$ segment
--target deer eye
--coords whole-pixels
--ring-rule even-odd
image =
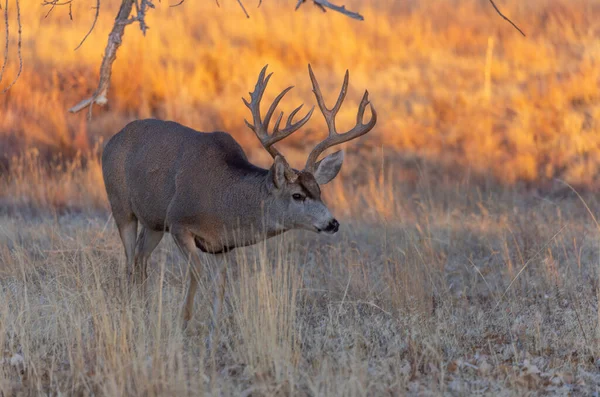
[[[303,201],[305,200],[305,196],[301,195],[302,194],[294,193],[296,194],[292,194],[294,195],[292,196],[294,200],[299,201]]]

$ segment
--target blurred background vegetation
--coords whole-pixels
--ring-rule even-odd
[[[314,106],[306,64],[311,63],[330,101],[335,100],[345,69],[350,69],[350,94],[338,118],[341,127],[351,125],[362,91],[367,88],[380,116],[376,129],[349,148],[357,158],[352,167],[385,158],[407,181],[418,177],[414,170],[427,166],[448,177],[460,175],[496,184],[548,188],[560,177],[580,189],[596,190],[600,173],[599,95],[600,0],[504,1],[497,5],[527,33],[526,39],[499,17],[487,0],[351,1],[345,5],[365,15],[363,23],[333,12],[323,13],[316,7],[306,6],[294,12],[294,1],[266,0],[259,9],[246,3],[251,19],[247,19],[235,1],[186,2],[173,8],[166,1],[147,14],[149,29],[145,38],[136,25],[128,27],[114,66],[108,106],[95,108],[90,122],[85,111],[71,115],[67,109],[94,91],[108,32],[113,24],[119,0],[103,0],[96,26],[81,48],[74,50],[93,23],[95,1],[74,1],[70,17],[68,7],[56,7],[53,11],[34,0],[21,0],[24,71],[14,87],[0,98],[0,169],[6,186],[7,175],[24,177],[24,167],[43,174],[67,167],[95,164],[103,143],[132,119],[151,117],[174,120],[202,131],[226,130],[242,143],[251,159],[267,167],[268,159],[242,121],[250,115],[240,99],[252,88],[259,70],[267,63],[275,74],[265,100],[270,100],[286,85],[296,85],[281,107],[288,112],[300,102]],[[293,164],[301,165],[310,146],[325,133],[323,118],[317,113],[306,128],[282,144]],[[18,69],[15,38],[10,44],[9,61],[3,84],[8,84]],[[91,170],[92,185],[99,183],[99,169]],[[16,16],[14,8],[8,9],[11,20]]]

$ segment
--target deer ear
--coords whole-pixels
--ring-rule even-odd
[[[276,156],[274,163],[272,167],[272,172],[273,182],[276,188],[279,189],[283,187],[285,183],[285,165],[286,167],[285,160],[280,156]]]
[[[287,162],[283,157],[278,155],[275,159],[272,169],[273,182],[276,188],[280,189],[284,186],[286,182],[294,183],[297,179],[297,175]]]
[[[315,169],[314,175],[315,179],[320,186],[329,182],[336,177],[340,170],[343,162],[344,156],[344,152],[340,150],[327,156],[317,163]]]

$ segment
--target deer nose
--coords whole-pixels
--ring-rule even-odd
[[[339,229],[339,223],[336,219],[332,219],[324,230],[327,232],[332,234],[337,232]]]

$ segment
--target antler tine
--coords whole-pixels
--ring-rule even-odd
[[[309,71],[309,74],[313,88],[313,92],[315,95],[320,109],[321,109],[322,113],[328,113],[329,111],[326,106],[324,102],[320,87],[313,72],[311,65],[309,63],[308,67]]]
[[[273,131],[274,131],[275,134],[279,129],[279,126],[281,121],[284,114],[284,113],[285,112],[281,111],[275,123]]]
[[[293,87],[294,86],[290,86],[285,89],[276,97],[266,113],[264,121],[264,125],[268,128],[271,118],[276,108],[281,100]]]
[[[270,135],[268,131],[268,127],[274,112],[282,99],[294,86],[286,87],[274,100],[270,106],[263,121],[261,118],[260,111],[260,104],[267,85],[272,73],[265,76],[268,65],[264,66],[259,75],[254,91],[250,93],[250,99],[249,103],[245,98],[241,98],[245,104],[251,111],[253,118],[253,124],[244,119],[246,125],[255,133],[262,145],[271,155],[274,159],[277,155],[281,155],[279,151],[275,148],[272,145],[287,137],[300,128],[309,120],[312,115],[314,108],[310,110],[306,116],[297,122],[292,124],[293,118],[302,107],[302,105],[295,109],[288,118],[286,126],[283,130],[279,130],[280,123],[283,116],[283,111],[276,121],[273,133]]]
[[[244,103],[251,111],[253,118],[254,125],[250,124],[247,120],[244,120],[246,124],[257,136],[261,142],[269,137],[266,129],[262,128],[263,122],[261,121],[260,110],[260,103],[267,85],[273,73],[270,73],[265,77],[268,64],[264,66],[259,74],[254,91],[249,93],[250,95],[250,102],[242,97]]]
[[[347,69],[346,71],[343,84],[338,98],[336,103],[332,109],[327,108],[319,85],[309,63],[309,73],[313,88],[313,92],[317,100],[319,107],[325,118],[329,128],[329,134],[336,133],[335,118],[346,96],[349,79],[349,73]]]
[[[331,111],[331,112],[334,118],[337,114],[344,100],[347,93],[347,89],[349,81],[349,72],[350,71],[346,70],[343,83],[342,86],[338,99],[335,104]]]
[[[291,125],[292,120],[295,115],[303,106],[303,104],[297,108],[289,115],[286,123],[286,127],[282,130],[279,130],[279,126],[283,115],[283,111],[279,116],[275,125],[273,134],[269,142],[270,145],[274,144],[287,137],[300,128],[310,119],[314,110],[314,107],[308,112],[306,116],[297,122]]]
[[[286,128],[296,128],[297,125],[299,129],[301,127],[311,118],[309,117],[311,117],[314,110],[314,106],[312,107],[305,117],[296,123],[292,125],[291,122],[292,122],[295,115],[301,110],[304,105],[302,104],[292,111],[288,117],[286,124]]]
[[[365,91],[357,112],[357,121],[355,126],[349,131],[342,133],[337,132],[335,124],[335,118],[346,96],[349,79],[349,72],[346,71],[343,84],[338,98],[333,108],[328,109],[325,104],[319,85],[309,63],[309,73],[313,87],[313,91],[320,109],[324,116],[328,127],[328,137],[316,145],[309,155],[304,169],[310,172],[314,172],[317,161],[320,155],[326,150],[331,147],[357,138],[367,133],[375,126],[377,119],[377,114],[372,104],[368,99],[368,91]],[[369,104],[372,116],[368,123],[363,123],[365,107]]]
[[[369,95],[368,90],[366,90],[361,101],[357,114],[357,124],[354,128],[361,126],[369,127],[368,131],[373,128],[376,123],[377,119],[377,114],[371,102],[369,101],[368,96]],[[367,105],[369,105],[372,116],[367,124],[363,124],[364,114],[365,109]]]

